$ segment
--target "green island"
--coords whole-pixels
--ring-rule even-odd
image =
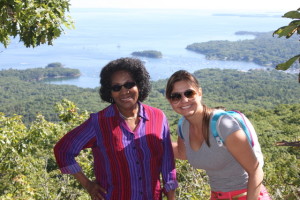
[[[162,54],[160,51],[152,50],[146,50],[144,51],[136,51],[131,54],[131,55],[141,57],[156,58],[162,58],[163,55]]]
[[[72,176],[61,174],[57,167],[53,153],[53,146],[66,132],[77,126],[88,118],[90,113],[99,111],[108,105],[100,100],[98,88],[90,89],[67,85],[56,85],[40,82],[33,78],[25,79],[21,76],[26,70],[19,73],[0,74],[0,141],[1,145],[0,152],[0,199],[74,199],[87,200],[91,198]],[[287,141],[291,142],[300,140],[300,89],[296,75],[274,70],[252,70],[245,72],[236,70],[208,69],[201,69],[194,73],[203,88],[203,99],[205,104],[211,107],[224,106],[229,110],[234,109],[239,110],[246,114],[252,122],[256,129],[265,159],[264,170],[265,174],[264,183],[272,196],[273,200],[286,199],[297,199],[300,185],[299,178],[300,154],[299,147],[287,146],[276,146],[282,142]],[[178,199],[209,199],[210,191],[205,171],[192,169],[186,161],[177,160],[176,164],[178,181],[181,187],[176,191]],[[179,117],[171,108],[164,96],[166,79],[152,82],[152,90],[145,103],[163,110],[168,118],[172,135],[172,140],[176,140],[176,130]],[[85,150],[76,158],[89,178],[93,179],[92,159],[90,150]]]
[[[77,69],[66,68],[60,63],[50,63],[44,68],[31,68],[24,70],[13,69],[3,70],[0,71],[0,77],[4,78],[5,77],[17,77],[21,80],[26,81],[41,81],[47,79],[69,78],[72,78],[80,76],[80,71]]]
[[[280,63],[284,62],[295,55],[297,51],[300,52],[299,38],[296,36],[289,38],[289,39],[273,37],[271,32],[267,32],[263,33],[259,32],[255,32],[239,31],[234,34],[241,35],[252,35],[256,37],[253,39],[234,41],[220,40],[197,43],[194,43],[187,46],[186,49],[205,55],[207,59],[213,60],[223,60],[251,62],[258,64],[263,66],[274,67]],[[293,67],[297,67],[295,63]]]

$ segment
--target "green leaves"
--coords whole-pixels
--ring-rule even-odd
[[[37,115],[36,120],[31,123],[28,128],[23,124],[21,116],[6,117],[5,113],[0,113],[0,200],[24,199],[29,200],[38,199],[42,200],[55,199],[90,199],[83,189],[79,189],[78,184],[71,178],[60,173],[57,166],[52,149],[56,142],[68,131],[71,126],[77,126],[73,123],[67,124],[65,123],[54,123],[46,121],[42,115]],[[92,174],[92,161],[88,156],[91,152],[84,152],[78,157],[79,163],[84,159],[86,168],[90,171],[89,175]],[[79,119],[75,122],[83,121],[86,117],[76,113]],[[72,103],[67,100],[64,102],[72,107]]]
[[[284,14],[282,17],[294,19],[298,19],[293,21],[289,23],[289,25],[278,28],[275,32],[274,30],[273,37],[276,33],[279,37],[286,36],[284,37],[289,38],[295,33],[300,34],[300,8],[295,11],[290,11]]]
[[[177,179],[179,183],[179,187],[176,191],[177,195],[176,195],[178,199],[200,200],[205,199],[209,199],[210,195],[210,187],[208,181],[208,177],[204,171],[195,169],[186,161],[178,160],[176,160],[176,165]]]
[[[283,17],[287,18],[291,18],[294,19],[299,18],[300,20],[300,8],[295,11],[290,11],[284,14]]]
[[[293,21],[292,25],[291,23],[287,26],[280,27],[280,28],[276,30],[273,34],[273,37],[276,33],[278,36],[278,37],[282,37],[285,36],[287,39],[290,38],[298,29],[299,24],[300,26],[300,20],[296,20],[298,21]]]
[[[273,36],[276,35],[278,35],[278,37],[286,37],[287,39],[294,35],[295,33],[299,35],[300,35],[300,8],[294,11],[290,11],[284,14],[283,17],[287,18],[296,19],[289,23],[289,25],[278,28],[277,30],[273,32]],[[296,60],[299,60],[300,63],[300,54],[291,58],[287,61],[276,66],[276,69],[281,70],[286,70],[290,68]],[[300,82],[300,72],[298,77],[299,84]]]
[[[72,19],[68,16],[66,16],[66,12],[69,11],[69,0],[57,0],[41,1],[31,0],[23,1],[17,0],[19,1],[5,1],[0,4],[0,42],[6,47],[8,46],[10,41],[9,37],[11,36],[15,37],[19,36],[20,42],[23,42],[26,47],[35,47],[39,45],[44,44],[52,45],[54,39],[58,38],[64,31],[62,25],[68,28],[73,28],[73,23]]]
[[[72,102],[66,99],[63,99],[61,103],[58,103],[55,105],[56,111],[59,115],[59,117],[63,122],[67,123],[71,123],[79,125],[83,120],[87,119],[88,115],[89,114],[85,111],[81,114],[78,113],[79,108]]]
[[[291,67],[292,64],[297,60],[299,60],[300,62],[300,54],[291,58],[287,61],[283,63],[277,65],[276,68],[278,70],[286,70]]]

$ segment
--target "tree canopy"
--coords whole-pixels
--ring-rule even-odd
[[[69,11],[69,0],[25,0],[17,0],[13,1],[9,0],[0,0],[0,41],[6,49],[10,42],[10,37],[18,37],[21,43],[22,41],[26,47],[35,47],[39,45],[44,44],[52,45],[54,39],[58,38],[64,31],[63,26],[69,28],[73,28],[73,23],[71,18],[65,13]]]

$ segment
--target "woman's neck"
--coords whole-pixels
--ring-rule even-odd
[[[137,118],[138,116],[139,108],[138,104],[134,104],[136,105],[131,109],[125,109],[127,110],[122,109],[124,110],[120,109],[116,104],[116,106],[119,112],[121,118],[123,118],[125,120],[132,120]]]
[[[192,115],[187,117],[185,117],[187,121],[188,121],[191,126],[197,127],[202,126],[203,118],[208,115],[212,115],[210,114],[214,111],[211,109],[207,108],[203,106],[200,107],[202,108],[198,108],[196,112]],[[207,113],[207,114],[205,113],[206,111]]]
[[[188,116],[190,117],[186,118],[188,121],[190,125],[190,127],[193,127],[193,129],[198,130],[202,129],[203,114],[201,113],[196,113],[192,116]]]
[[[200,122],[202,125],[202,121],[204,114],[204,110],[202,105],[198,107],[198,109],[191,115],[186,117],[185,116],[186,120],[191,124],[189,125],[198,126]]]

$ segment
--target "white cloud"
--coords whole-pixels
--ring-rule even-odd
[[[265,11],[280,11],[285,12],[299,8],[300,8],[299,0],[287,0],[283,1],[267,0],[225,0],[176,0],[70,0],[71,6],[73,8],[149,8],[172,9],[194,9],[217,10],[237,10],[244,11],[242,10]]]

